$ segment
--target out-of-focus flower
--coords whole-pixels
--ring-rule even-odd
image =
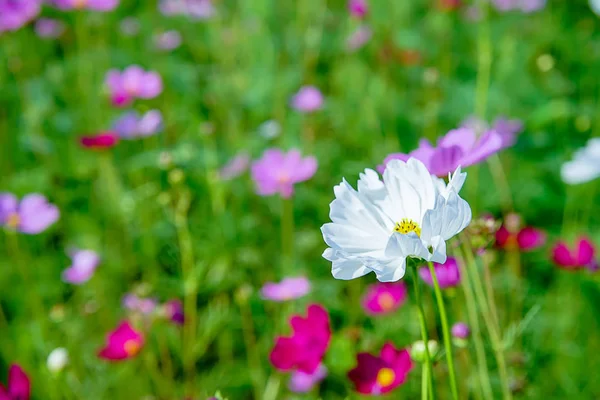
[[[349,51],[355,51],[363,47],[371,38],[373,33],[370,27],[366,25],[361,25],[354,30],[346,40],[346,46]]]
[[[261,292],[262,297],[269,300],[278,301],[285,301],[299,298],[307,294],[310,290],[310,283],[306,277],[297,277],[295,278],[284,278],[280,283],[268,282],[262,287]]]
[[[133,329],[128,321],[124,321],[113,331],[108,334],[105,345],[99,352],[98,356],[103,359],[111,361],[121,361],[136,356],[142,348],[144,344],[144,338],[141,333]]]
[[[264,122],[258,127],[258,131],[260,135],[264,138],[269,140],[275,138],[279,136],[281,132],[281,125],[275,120],[269,120]]]
[[[136,312],[147,315],[152,314],[155,310],[158,303],[156,299],[139,297],[135,294],[129,293],[124,296],[122,302],[125,308],[131,311]]]
[[[55,39],[63,34],[65,30],[65,26],[63,22],[59,20],[55,19],[47,18],[38,18],[35,23],[35,31],[37,35],[41,38],[50,39]]]
[[[357,356],[357,366],[348,373],[349,379],[353,382],[355,389],[358,393],[370,395],[378,395],[388,393],[405,382],[409,373],[413,366],[408,350],[404,349],[400,350],[396,349],[391,343],[386,343],[383,347],[379,356],[375,356],[368,353],[359,353]]]
[[[507,216],[507,222],[500,227],[496,233],[496,245],[501,248],[506,249],[511,249],[523,251],[530,251],[538,248],[544,245],[546,241],[546,236],[544,232],[532,227],[521,227],[520,219],[518,217],[518,222],[511,224]]]
[[[163,88],[162,78],[157,72],[151,71],[146,71],[138,65],[131,65],[121,72],[115,69],[109,70],[106,75],[105,82],[110,92],[112,104],[115,106],[120,107],[128,105],[136,98],[147,99],[151,99],[156,97],[162,92]]]
[[[7,31],[13,31],[17,30],[35,18],[41,10],[42,0],[0,0],[0,33]]]
[[[449,11],[455,10],[461,7],[463,4],[462,0],[439,0],[438,4],[440,9],[444,10]]]
[[[239,176],[245,172],[249,168],[250,162],[250,157],[248,153],[244,152],[241,152],[237,154],[222,167],[219,171],[219,178],[224,181],[231,180]]]
[[[334,188],[335,199],[330,205],[330,217],[333,222],[322,226],[323,239],[329,247],[323,254],[324,258],[332,262],[332,275],[338,279],[354,279],[373,271],[381,282],[398,281],[404,276],[407,258],[412,257],[440,263],[446,262],[446,241],[463,230],[471,222],[471,210],[469,204],[457,195],[466,180],[466,173],[461,173],[460,168],[450,177],[448,185],[442,180],[431,175],[422,162],[412,158],[405,162],[393,159],[385,169],[383,183],[375,171],[368,169],[359,177],[357,192],[345,180]]]
[[[170,30],[159,34],[155,36],[154,41],[156,47],[160,50],[169,51],[173,50],[177,48],[181,45],[182,41],[181,35],[178,31],[174,30]]]
[[[130,111],[125,113],[113,123],[113,131],[116,132],[121,139],[133,139],[151,136],[159,132],[163,129],[163,120],[162,113],[158,110],[150,110],[141,115],[134,111]]]
[[[168,301],[164,304],[164,307],[167,318],[177,325],[183,325],[185,321],[185,317],[183,307],[183,305],[181,301],[177,299],[173,299]]]
[[[561,241],[556,243],[552,250],[552,258],[555,264],[562,268],[569,270],[576,270],[584,268],[587,268],[592,271],[596,271],[598,268],[598,264],[595,258],[595,248],[592,242],[588,239],[584,237],[580,237],[575,243],[575,247],[571,250],[565,242]]]
[[[197,20],[205,20],[210,18],[214,15],[216,11],[214,6],[212,0],[161,0],[159,4],[159,9],[162,14],[168,16],[184,15]]]
[[[258,195],[265,196],[279,194],[284,198],[288,198],[292,196],[294,191],[294,184],[308,180],[314,175],[317,169],[317,161],[315,157],[309,156],[303,158],[299,150],[293,149],[286,153],[278,149],[273,148],[265,151],[260,159],[252,164],[251,171],[252,178],[255,182]]]
[[[490,215],[485,215],[472,221],[466,230],[466,235],[471,243],[471,247],[478,253],[484,250],[496,241],[496,234],[501,225],[500,221],[498,221]]]
[[[17,364],[12,364],[9,369],[8,379],[6,387],[0,384],[0,399],[5,400],[29,400],[31,392],[31,385],[28,377],[21,367]]]
[[[459,285],[461,280],[460,271],[456,258],[449,257],[444,264],[434,263],[434,268],[439,285],[441,289],[455,287]],[[421,267],[419,270],[419,275],[424,282],[430,286],[434,287],[433,278],[428,267]]]
[[[410,348],[410,353],[411,359],[417,362],[423,363],[427,360],[425,344],[423,340],[420,340],[413,343]],[[439,350],[439,345],[437,341],[433,340],[429,340],[427,343],[427,349],[429,353],[430,358],[434,359],[437,354]]]
[[[369,286],[362,300],[362,307],[369,315],[378,315],[391,313],[396,310],[405,303],[408,294],[405,284],[402,282],[397,282],[395,283],[377,283]]]
[[[469,337],[471,332],[467,324],[463,322],[457,322],[452,326],[451,330],[452,336],[456,338],[465,339]]]
[[[351,15],[357,18],[364,18],[368,11],[368,5],[366,0],[349,0],[348,3],[348,9]]]
[[[314,86],[302,86],[299,90],[291,99],[291,106],[298,111],[302,112],[307,113],[313,112],[322,108],[324,100],[323,96],[319,89]]]
[[[528,13],[540,10],[544,8],[546,4],[546,0],[491,0],[496,9],[503,12],[516,10]]]
[[[589,4],[591,9],[595,14],[600,16],[600,0],[589,0]]]
[[[84,250],[74,249],[68,252],[72,260],[72,264],[68,268],[63,271],[62,276],[63,281],[77,285],[87,282],[93,275],[100,261],[100,259],[97,253],[91,250]]]
[[[328,372],[326,367],[320,363],[316,370],[312,373],[308,373],[296,370],[292,372],[288,386],[292,392],[301,393],[305,393],[311,391],[315,385],[316,385],[326,377]]]
[[[117,134],[112,131],[107,131],[92,135],[88,135],[80,137],[80,142],[83,147],[94,150],[103,150],[108,149],[113,147],[117,144],[119,139]]]
[[[331,334],[328,312],[321,306],[314,304],[307,307],[307,316],[295,315],[289,320],[293,330],[293,334],[288,337],[280,336],[276,338],[274,347],[270,354],[270,360],[273,366],[281,371],[289,371],[293,369],[310,374],[314,373],[318,368],[329,345]]]
[[[600,138],[593,138],[588,141],[586,146],[575,153],[572,160],[563,164],[561,171],[561,176],[563,181],[568,184],[579,184],[588,182],[600,177]]]
[[[119,0],[51,0],[52,5],[53,5],[60,9],[64,10],[83,9],[87,9],[97,11],[111,11],[117,7],[119,3]]]
[[[121,31],[124,35],[129,36],[134,36],[138,34],[140,30],[140,23],[138,19],[134,17],[127,17],[122,20],[119,25]]]
[[[51,373],[57,373],[63,370],[69,361],[68,351],[64,348],[55,348],[49,355],[47,359],[47,367]]]
[[[36,193],[27,195],[22,198],[20,203],[15,195],[8,193],[0,193],[0,225],[12,230],[27,234],[36,234],[40,233],[56,222],[60,215],[58,208],[54,205],[48,202],[45,196]]]

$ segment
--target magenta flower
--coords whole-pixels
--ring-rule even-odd
[[[51,3],[58,8],[62,10],[85,9],[96,11],[110,11],[116,8],[119,4],[119,0],[51,0]]]
[[[27,234],[37,234],[43,231],[58,220],[60,213],[57,207],[47,201],[46,197],[40,194],[29,194],[23,197],[20,202],[15,195],[8,193],[0,193],[0,226]]]
[[[588,239],[584,237],[580,237],[576,242],[574,248],[571,250],[565,242],[561,241],[556,243],[552,250],[552,258],[555,264],[562,268],[569,270],[577,270],[583,268],[587,268],[593,271],[598,270],[598,264],[595,258],[595,248],[592,242]]]
[[[546,241],[546,236],[544,232],[532,227],[525,227],[516,231],[518,232],[511,231],[504,225],[502,225],[495,234],[496,244],[499,248],[506,249],[517,249],[524,252],[536,249],[544,245]]]
[[[144,344],[144,338],[142,334],[133,329],[128,321],[124,321],[113,331],[108,334],[105,345],[98,353],[98,356],[103,359],[110,361],[121,361],[136,356],[142,348]]]
[[[250,162],[250,157],[248,153],[244,152],[241,152],[236,155],[223,166],[219,171],[219,178],[224,181],[231,180],[239,176],[245,172],[249,168]]]
[[[29,400],[31,393],[31,385],[28,377],[21,367],[17,364],[12,364],[9,369],[8,379],[6,388],[4,385],[0,384],[0,400]]]
[[[178,325],[183,325],[185,321],[184,311],[183,309],[183,305],[181,301],[177,299],[172,299],[174,300],[170,300],[164,304],[164,307],[166,315],[172,322]]]
[[[263,154],[262,158],[252,164],[251,171],[252,177],[256,185],[258,194],[262,196],[278,194],[285,198],[291,197],[294,191],[294,184],[308,180],[315,174],[317,167],[317,159],[311,156],[303,158],[298,150],[294,149],[286,153],[278,149],[268,149]]]
[[[0,33],[7,31],[14,31],[19,29],[35,18],[41,10],[42,0],[0,0]]]
[[[152,298],[141,298],[134,294],[126,294],[123,298],[122,302],[124,307],[129,310],[135,312],[146,315],[152,314],[155,310],[158,304],[157,300]]]
[[[319,366],[328,347],[331,336],[328,313],[322,306],[314,304],[307,307],[307,318],[297,315],[293,316],[290,321],[294,333],[289,337],[280,336],[276,338],[275,344],[270,354],[270,361],[275,368],[281,371],[289,371],[293,369],[310,374],[314,373]]]
[[[278,301],[285,301],[299,298],[307,294],[310,290],[310,282],[304,277],[298,277],[296,278],[284,278],[280,283],[268,282],[262,287],[261,292],[262,297],[269,300]]]
[[[414,366],[407,349],[397,350],[392,344],[388,342],[383,347],[379,356],[375,356],[368,353],[359,353],[357,356],[357,366],[348,373],[348,377],[353,383],[357,392],[362,394],[373,395],[378,395],[388,393],[406,381],[408,374]]]
[[[346,41],[346,48],[350,51],[355,51],[361,48],[371,39],[372,35],[372,31],[370,27],[365,25],[361,25],[354,31],[349,36]]]
[[[74,249],[68,252],[72,260],[72,264],[62,272],[62,278],[65,282],[77,285],[87,282],[93,275],[100,261],[100,259],[97,253],[91,250],[84,250]]]
[[[362,306],[366,313],[372,315],[388,314],[396,310],[405,303],[408,295],[405,283],[401,282],[393,282],[377,283],[369,286],[365,295],[362,300]]]
[[[292,98],[291,102],[291,106],[298,111],[308,113],[321,109],[324,101],[323,96],[319,90],[314,86],[303,86]]]
[[[39,18],[35,23],[35,31],[38,37],[46,39],[54,39],[62,35],[65,30],[65,26],[63,22],[59,20],[48,18]]]
[[[133,139],[151,136],[159,132],[163,129],[163,122],[162,113],[157,110],[151,110],[140,116],[137,112],[133,111],[126,112],[117,120],[113,124],[113,131],[122,139]]]
[[[119,138],[115,132],[111,131],[107,131],[92,135],[88,135],[80,137],[80,144],[85,148],[96,150],[105,150],[113,147],[117,145]]]
[[[454,287],[459,285],[461,279],[459,267],[456,259],[449,256],[444,264],[433,263],[436,275],[440,288],[444,289],[445,288]],[[423,267],[419,269],[419,274],[422,280],[430,286],[434,286],[431,273],[428,267]]]
[[[173,50],[177,48],[181,45],[182,41],[181,35],[178,31],[174,30],[170,30],[165,32],[164,32],[155,36],[154,41],[155,45],[157,49],[165,51],[169,51]]]
[[[348,9],[351,15],[357,18],[362,18],[367,14],[368,10],[368,5],[366,0],[349,0],[348,3]]]
[[[417,149],[408,154],[400,153],[390,154],[384,161],[384,165],[377,166],[378,172],[383,173],[388,162],[394,159],[399,159],[406,162],[411,157],[420,160],[432,174],[439,176],[446,176],[460,166],[465,167],[476,164],[485,160],[485,159],[501,150],[507,141],[502,135],[495,130],[490,130],[485,132],[478,138],[474,129],[462,127],[449,132],[443,137],[438,140],[437,147],[433,147],[425,138],[421,140]]]
[[[469,337],[470,335],[470,330],[467,324],[463,322],[457,322],[452,326],[451,331],[453,337],[461,339],[465,339]]]
[[[326,367],[320,363],[316,370],[312,373],[308,373],[296,370],[292,372],[288,386],[292,392],[301,393],[305,393],[311,391],[315,385],[316,385],[326,377],[328,372]]]
[[[108,87],[110,92],[112,104],[115,106],[120,107],[128,105],[136,98],[147,99],[151,99],[156,97],[162,92],[163,88],[162,78],[157,72],[147,71],[136,65],[133,65],[126,68],[123,72],[113,69],[109,70],[105,79],[105,83]]]

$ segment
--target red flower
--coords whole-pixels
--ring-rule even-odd
[[[408,374],[413,367],[413,364],[407,349],[398,350],[389,342],[383,346],[379,357],[366,353],[359,353],[357,356],[357,366],[348,373],[349,379],[353,382],[356,391],[362,394],[366,394],[375,395],[388,393],[405,382]]]
[[[107,336],[105,347],[99,351],[98,356],[101,358],[112,361],[118,361],[127,359],[136,356],[144,345],[144,338],[142,334],[134,330],[128,321],[124,321],[113,331]]]
[[[530,251],[538,248],[544,245],[546,240],[546,236],[545,233],[532,227],[526,227],[515,232],[513,231],[509,231],[503,224],[496,233],[496,245],[501,248],[506,249],[518,249],[521,251]]]
[[[588,268],[595,271],[599,266],[595,260],[595,249],[593,243],[584,237],[580,237],[572,252],[568,247],[566,243],[562,241],[556,243],[552,250],[552,259],[558,266],[566,269],[573,270],[584,268]]]
[[[102,132],[98,134],[94,135],[84,136],[80,138],[80,142],[82,146],[86,148],[99,150],[111,148],[115,146],[118,142],[118,135],[114,132],[108,131],[106,132]]]
[[[7,388],[0,384],[0,400],[29,400],[31,389],[30,380],[20,366],[16,364],[11,364],[8,377]]]
[[[295,369],[308,374],[312,374],[318,367],[328,347],[331,335],[328,313],[322,306],[314,304],[308,307],[306,319],[297,314],[291,318],[290,323],[294,332],[292,336],[288,337],[280,336],[276,338],[275,345],[270,354],[270,360],[274,367],[281,371],[288,371]]]

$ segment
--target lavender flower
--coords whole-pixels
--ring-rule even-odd
[[[63,22],[59,20],[48,18],[39,18],[35,23],[35,31],[38,37],[48,39],[54,39],[62,35],[65,30],[65,26]]]
[[[37,16],[41,9],[42,0],[0,0],[0,33],[7,31],[14,31],[19,29]]]
[[[93,275],[100,261],[100,259],[97,253],[91,250],[84,250],[74,249],[68,252],[72,260],[72,264],[68,268],[63,271],[62,277],[63,281],[77,285],[87,282]]]
[[[173,50],[177,48],[181,45],[182,39],[181,35],[178,31],[174,30],[170,30],[157,35],[154,39],[155,45],[157,49],[165,51],[169,51]]]
[[[211,0],[161,0],[159,4],[159,9],[162,14],[166,16],[172,16],[183,15],[198,20],[203,20],[211,18],[215,13],[215,8]]]
[[[19,202],[14,194],[6,193],[0,193],[0,225],[12,230],[16,230],[22,233],[29,234],[37,234],[43,231],[58,220],[60,214],[58,209],[55,205],[48,203],[47,199],[41,194],[28,194]]]
[[[248,168],[250,163],[250,157],[248,153],[244,152],[240,152],[223,166],[219,171],[219,178],[224,181],[231,180],[239,176],[245,172]]]
[[[151,136],[161,131],[163,127],[163,121],[161,112],[157,110],[151,110],[140,116],[136,111],[125,112],[113,125],[113,129],[121,139],[133,139]]]
[[[316,385],[326,377],[328,372],[326,367],[321,363],[313,373],[307,373],[299,370],[295,370],[292,372],[288,386],[292,392],[301,393],[305,393],[310,391]]]
[[[261,292],[262,297],[269,300],[278,301],[283,301],[296,299],[305,295],[310,291],[310,282],[304,277],[298,277],[296,278],[284,278],[280,283],[268,282],[262,287]]]
[[[434,263],[434,268],[439,285],[441,289],[457,286],[460,282],[461,279],[459,267],[456,259],[449,256],[444,264]],[[433,278],[428,267],[423,267],[419,269],[419,274],[424,282],[433,287]]]
[[[111,11],[117,7],[119,3],[119,0],[54,0],[50,3],[62,10],[87,9],[97,11]]]
[[[291,101],[291,106],[295,109],[302,112],[307,113],[312,112],[318,110],[322,107],[324,100],[322,95],[318,88],[314,86],[303,86],[293,97]]]
[[[258,194],[264,196],[279,194],[284,198],[288,198],[292,196],[294,189],[294,184],[308,180],[315,174],[317,167],[317,160],[311,156],[303,158],[298,150],[291,150],[285,153],[278,149],[269,149],[264,152],[261,159],[253,163],[251,169],[252,177],[256,184]]]
[[[150,99],[157,97],[162,92],[163,88],[162,78],[157,72],[147,71],[137,65],[133,65],[126,68],[123,72],[113,69],[109,70],[105,79],[105,83],[108,87],[110,92],[113,105],[120,107],[130,104],[135,98]]]

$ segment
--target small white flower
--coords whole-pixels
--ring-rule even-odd
[[[594,138],[589,140],[586,146],[575,153],[572,161],[564,163],[561,170],[561,176],[563,181],[568,184],[578,184],[590,181],[600,177],[600,138]]]
[[[54,373],[60,372],[68,363],[69,359],[67,350],[64,348],[55,348],[49,355],[47,359],[47,366],[50,371]]]
[[[467,202],[458,196],[466,178],[466,173],[461,173],[460,168],[450,177],[447,185],[440,179],[431,175],[423,164],[414,158],[406,161],[394,160],[387,164],[382,183],[375,171],[368,169],[361,175],[355,191],[345,180],[334,188],[335,199],[330,205],[330,217],[332,221],[321,228],[325,242],[329,247],[323,254],[324,258],[332,262],[332,275],[338,279],[354,279],[373,271],[381,282],[396,281],[404,276],[407,258],[414,257],[440,263],[446,262],[446,241],[464,229],[471,222],[471,210]]]

